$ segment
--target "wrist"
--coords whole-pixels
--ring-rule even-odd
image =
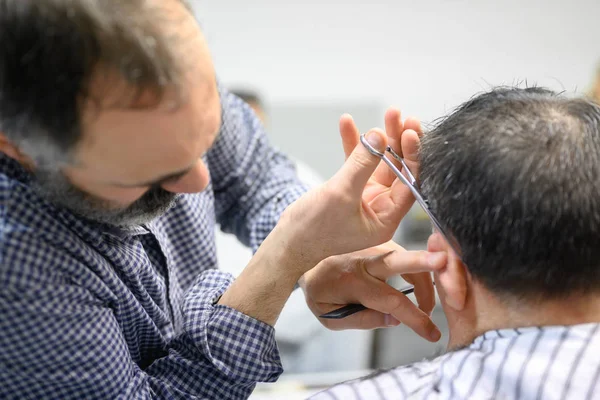
[[[315,257],[311,253],[306,243],[301,241],[303,239],[297,239],[292,236],[284,235],[288,232],[285,229],[275,228],[262,244],[256,254],[268,261],[271,271],[290,279],[294,279],[294,284],[298,282],[305,273],[312,268],[319,262],[314,260]]]
[[[287,210],[282,216],[274,229],[264,242],[269,242],[269,249],[276,258],[282,261],[281,265],[288,265],[296,270],[299,279],[306,272],[311,269],[324,259],[330,256],[325,248],[326,240],[321,240],[317,239],[318,233],[311,232],[311,226],[316,225],[307,223],[308,218],[300,218],[295,213],[291,213]]]
[[[304,259],[298,256],[296,252],[289,249],[284,240],[286,236],[281,235],[278,231],[274,230],[261,245],[258,250],[242,273],[220,299],[218,303],[235,309],[249,316],[274,326],[282,309],[298,281],[306,271],[314,267],[310,258]]]

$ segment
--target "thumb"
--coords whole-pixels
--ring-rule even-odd
[[[364,189],[367,183],[381,161],[381,157],[374,155],[363,145],[359,142],[340,170],[335,174],[334,179],[338,184],[357,197],[361,197]],[[383,153],[387,146],[387,135],[380,129],[373,129],[367,133],[365,137],[368,143],[375,149]]]

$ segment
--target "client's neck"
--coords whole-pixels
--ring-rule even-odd
[[[592,295],[574,295],[566,298],[517,304],[506,305],[506,315],[502,323],[510,328],[529,326],[575,325],[589,323],[600,323],[600,295],[596,294]]]
[[[511,329],[527,327],[558,326],[567,326],[590,323],[600,323],[600,294],[574,295],[564,298],[552,300],[544,300],[520,301],[516,300],[500,301],[496,296],[492,295],[484,289],[480,290],[475,289],[474,298],[469,299],[468,305],[471,309],[470,316],[462,315],[455,318],[449,318],[451,337],[449,347],[451,348],[469,344],[476,337],[488,331],[503,329]]]

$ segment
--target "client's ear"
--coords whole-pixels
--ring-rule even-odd
[[[446,267],[436,273],[436,277],[437,289],[441,299],[445,304],[456,311],[462,311],[465,307],[468,290],[468,273],[465,266],[446,241],[439,233],[435,233],[428,239],[428,251],[433,252],[445,251],[448,255]]]

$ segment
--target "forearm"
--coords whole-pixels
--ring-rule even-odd
[[[283,307],[294,289],[296,284],[305,271],[313,267],[318,262],[310,257],[304,257],[293,253],[287,243],[283,241],[279,232],[286,229],[278,225],[262,244],[255,255],[242,273],[220,299],[219,304],[228,306],[269,325],[274,326],[280,314]]]

